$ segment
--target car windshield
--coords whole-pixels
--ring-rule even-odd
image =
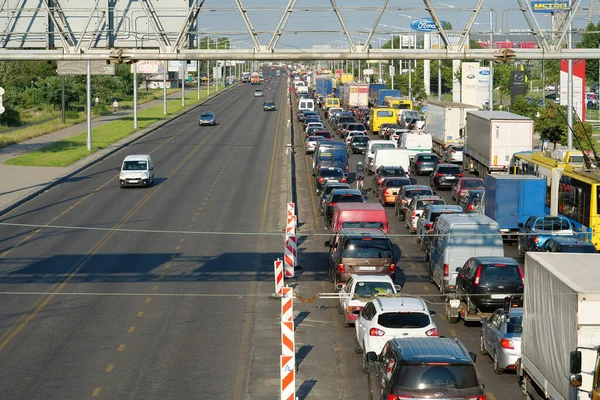
[[[348,127],[349,130],[364,131],[365,129],[364,125],[362,124],[349,124]]]
[[[347,221],[342,223],[342,228],[355,228],[376,229],[383,229],[383,223],[381,222],[363,222],[365,221],[357,222],[351,222]]]
[[[511,317],[509,321],[506,323],[507,331],[508,334],[515,334],[522,333],[522,317]]]
[[[419,210],[423,210],[427,204],[438,205],[443,205],[445,204],[444,200],[440,199],[429,199],[427,200],[421,200],[417,201],[417,205],[416,209]]]
[[[471,191],[469,192],[468,193],[468,198],[469,202],[481,202],[481,201],[483,198],[484,192],[482,191]]]
[[[569,253],[597,253],[595,246],[590,244],[591,245],[565,245],[561,247],[562,252]]]
[[[310,136],[307,140],[312,142],[316,142],[323,139],[325,138],[322,136]]]
[[[125,171],[146,170],[147,168],[147,162],[145,161],[125,161],[123,164],[123,168],[121,168]]]
[[[481,276],[482,282],[483,280],[492,281],[516,281],[520,282],[521,280],[520,274],[516,265],[505,265],[501,266],[493,265],[485,265],[482,269]]]
[[[328,139],[332,139],[332,136],[330,132],[328,131],[324,131],[322,132],[318,132],[320,136],[323,136],[323,138]]]
[[[348,123],[352,123],[354,122],[354,118],[352,117],[340,117],[338,120],[338,124]]]
[[[414,190],[410,190],[405,193],[405,197],[410,198],[421,195],[433,195],[433,194],[432,190],[428,189],[412,189]]]
[[[201,116],[201,118],[212,118],[213,116],[213,114],[211,113],[203,113]]]
[[[366,143],[370,140],[369,137],[365,136],[355,136],[357,137],[353,137],[352,142],[353,144],[360,143]]]
[[[438,173],[447,174],[460,174],[461,172],[459,167],[456,167],[448,166],[446,167],[440,167],[438,171]]]
[[[329,178],[330,177],[337,178],[341,178],[345,175],[344,174],[342,170],[338,168],[331,169],[325,168],[327,169],[321,169],[320,172],[320,176]]]
[[[404,364],[396,375],[396,385],[400,387],[412,390],[466,389],[478,387],[479,384],[475,367],[469,364],[452,364],[426,363],[424,364],[421,363],[417,364]]]
[[[351,239],[346,242],[342,255],[342,257],[349,258],[392,258],[392,253],[391,244],[389,239],[381,239],[369,238],[367,239]]]
[[[405,179],[388,179],[386,185],[386,187],[390,188],[390,187],[394,188],[398,188],[410,184],[410,181]]]
[[[393,143],[375,143],[377,144],[373,144],[370,151],[373,152],[374,152],[379,149],[395,148],[395,144]]]
[[[394,116],[394,112],[389,110],[387,111],[377,111],[376,113],[377,117],[392,117]]]
[[[395,293],[393,286],[388,282],[358,282],[355,287],[354,293],[359,297],[370,297],[377,294],[391,294]]]
[[[325,187],[324,194],[328,195],[329,194],[330,194],[333,189],[340,188],[347,188],[350,186],[346,184],[342,184],[340,185],[328,185]]]
[[[463,147],[452,147],[451,151],[462,152],[463,152]]]
[[[484,183],[481,181],[477,180],[473,180],[469,179],[470,180],[465,180],[463,183],[463,188],[465,189],[469,189],[484,188]]]
[[[378,318],[378,324],[384,327],[392,329],[405,329],[424,328],[430,324],[430,319],[428,314],[421,312],[391,312],[382,314]]]

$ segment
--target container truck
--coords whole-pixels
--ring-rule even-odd
[[[386,97],[401,97],[401,91],[396,89],[394,89],[380,88],[377,92],[376,97],[371,99],[376,107],[384,107]]]
[[[377,83],[373,84],[369,84],[369,105],[373,107],[374,106],[376,106],[376,100],[380,89],[386,89],[386,85],[384,84],[380,84]]]
[[[368,97],[369,85],[361,83],[348,83],[343,86],[342,101],[343,106],[347,109],[351,107],[368,107]]]
[[[463,145],[464,130],[466,123],[466,115],[468,111],[477,111],[478,107],[471,105],[452,102],[446,102],[428,101],[427,105],[426,120],[426,131],[432,135],[433,145],[433,150],[441,157],[449,145]]]
[[[498,173],[508,173],[509,166],[514,153],[533,150],[534,138],[534,125],[532,119],[512,113],[500,111],[468,111],[466,119],[463,156],[463,167],[469,171],[477,173],[482,178],[489,174]]]
[[[315,78],[315,95],[326,96],[333,94],[333,86],[331,77],[327,76],[320,75]]]
[[[545,179],[531,175],[487,175],[485,181],[484,214],[497,222],[505,240],[516,240],[519,229],[519,223],[525,223],[530,216],[546,215],[546,198],[547,184]]]
[[[556,400],[599,399],[600,392],[598,348],[600,341],[600,280],[596,279],[600,262],[600,254],[556,253],[546,253],[528,252],[525,257],[524,304],[521,357],[517,364],[517,378],[528,399],[551,399]]]

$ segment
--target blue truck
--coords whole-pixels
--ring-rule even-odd
[[[497,222],[505,239],[516,241],[520,226],[532,216],[546,215],[546,198],[547,184],[545,179],[530,175],[487,175],[485,179],[485,201],[484,214]]]
[[[390,89],[384,88],[378,90],[376,101],[374,102],[377,107],[383,107],[384,105],[385,98],[389,96],[394,97],[401,97],[401,91],[396,89]]]
[[[373,107],[376,107],[377,105],[379,90],[383,89],[387,89],[386,85],[384,84],[370,84],[369,87],[369,105]]]
[[[331,77],[323,75],[324,76],[319,76],[315,77],[315,95],[326,96],[333,94],[333,86]]]

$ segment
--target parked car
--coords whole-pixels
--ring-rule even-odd
[[[345,189],[350,187],[348,183],[336,182],[327,182],[324,187],[321,194],[320,205],[320,215],[324,215],[327,203],[327,199],[332,190],[339,188],[340,189]]]
[[[524,224],[519,222],[519,231],[518,248],[520,253],[527,251],[539,251],[548,238],[559,235],[573,237],[575,232],[572,224],[566,217],[558,216],[531,216]]]
[[[379,354],[372,352],[366,355],[368,366],[368,382],[369,398],[375,400],[420,399],[463,399],[482,400],[486,399],[484,387],[479,381],[478,373],[475,366],[476,355],[468,352],[464,346],[458,339],[442,338],[397,338],[389,341]]]
[[[362,194],[360,190],[347,188],[348,189],[333,189],[328,197],[325,202],[325,210],[324,217],[326,226],[330,225],[333,215],[333,210],[336,204],[341,203],[363,203],[364,199]]]
[[[596,247],[591,243],[576,237],[562,236],[556,236],[547,239],[541,247],[539,251],[546,252],[554,252],[577,253],[597,253]]]
[[[263,110],[266,111],[276,111],[276,105],[274,101],[265,101],[263,104]]]
[[[458,179],[463,177],[462,170],[457,165],[445,163],[446,164],[437,164],[430,176],[430,185],[435,191],[442,187],[452,187],[458,180]]]
[[[396,198],[395,205],[395,213],[399,221],[405,219],[405,213],[408,206],[413,197],[417,196],[421,196],[434,195],[433,190],[429,186],[425,185],[408,185],[402,187]]]
[[[453,185],[451,195],[453,200],[458,202],[459,198],[465,194],[470,190],[481,190],[485,189],[485,183],[483,179],[471,177],[462,177]]]
[[[207,111],[202,113],[199,117],[199,126],[206,125],[216,125],[217,123],[215,114],[211,111]]]
[[[367,303],[355,322],[355,330],[357,349],[363,352],[363,372],[368,373],[368,365],[366,356],[369,352],[380,353],[389,340],[400,337],[404,338],[419,337],[435,337],[440,336],[437,327],[431,317],[436,315],[434,311],[430,311],[423,298],[410,296],[399,296],[401,297],[387,298],[379,297]]]
[[[483,209],[483,204],[485,192],[484,190],[469,190],[468,192],[459,198],[458,204],[462,209],[466,213],[481,213]]]
[[[387,234],[383,230],[343,228],[338,230],[333,239],[326,242],[325,245],[330,248],[329,255],[329,280],[334,282],[337,288],[337,283],[347,281],[352,274],[375,274],[388,275],[394,280],[395,270],[393,246]]]
[[[444,150],[443,161],[447,163],[462,163],[463,161],[463,151],[464,149],[462,145],[449,145],[445,151]]]
[[[351,139],[349,145],[348,143],[349,151],[350,153],[355,154],[365,154],[370,138],[367,136],[356,136]]]
[[[438,156],[434,153],[417,153],[414,158],[411,159],[411,165],[410,169],[413,175],[418,175],[429,174],[432,172],[436,165],[440,163]]]
[[[401,289],[401,285],[395,285],[391,278],[385,275],[358,275],[352,274],[345,284],[339,284],[339,311],[344,317],[345,326],[349,327],[354,324],[360,312],[364,307],[367,302],[376,296],[397,294]]]
[[[472,315],[482,311],[498,308],[504,306],[504,299],[510,295],[517,301],[522,299],[524,284],[524,276],[523,271],[517,261],[509,257],[481,256],[469,258],[461,268],[455,269],[458,273],[456,280],[456,296],[467,305],[467,313]]]
[[[320,194],[322,191],[326,183],[332,181],[346,183],[344,172],[341,168],[333,167],[321,167],[315,176],[315,185],[317,193]]]
[[[417,221],[417,225],[416,234],[418,243],[422,243],[425,236],[430,235],[433,231],[433,225],[439,216],[445,214],[462,213],[462,207],[455,205],[441,205],[427,204],[424,209],[422,214]],[[421,249],[424,249],[422,244]]]
[[[415,233],[417,228],[417,222],[427,204],[440,205],[444,205],[446,204],[443,198],[439,196],[435,195],[430,195],[428,196],[416,196],[411,199],[411,201],[407,207],[405,214],[406,227],[410,230],[411,233]]]
[[[481,322],[482,324],[480,338],[480,353],[483,355],[490,355],[493,361],[493,366],[495,373],[501,374],[506,370],[515,370],[517,361],[521,356],[521,342],[522,332],[523,308],[511,308],[507,314],[503,308],[497,310],[488,318],[482,318]]]

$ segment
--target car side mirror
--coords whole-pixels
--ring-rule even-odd
[[[402,288],[402,286],[400,285],[394,285],[394,289],[395,288],[397,292],[400,292]]]
[[[476,362],[477,356],[475,353],[471,352],[469,352],[469,354],[473,362]]]
[[[484,317],[480,319],[480,323],[483,324],[487,323],[488,322],[488,318],[486,317]]]
[[[431,317],[435,317],[437,314],[435,311],[431,310],[429,312]]]
[[[121,171],[121,167],[117,167],[116,170],[120,172]]]
[[[371,351],[369,352],[368,352],[366,356],[367,362],[376,362],[377,360],[377,354],[375,352]]]
[[[324,246],[327,247],[331,247],[331,244],[329,240],[327,240],[326,242],[325,240]]]
[[[150,167],[150,169],[151,171],[155,169],[152,167],[154,166]]]
[[[462,268],[461,267],[457,267],[455,270],[456,272],[460,272],[460,271]]]
[[[581,351],[571,351],[570,354],[569,367],[570,365],[570,374],[574,375],[579,374],[581,373],[582,361],[582,355]]]
[[[343,283],[337,283],[336,286],[336,288],[338,291],[343,289],[344,285]]]

